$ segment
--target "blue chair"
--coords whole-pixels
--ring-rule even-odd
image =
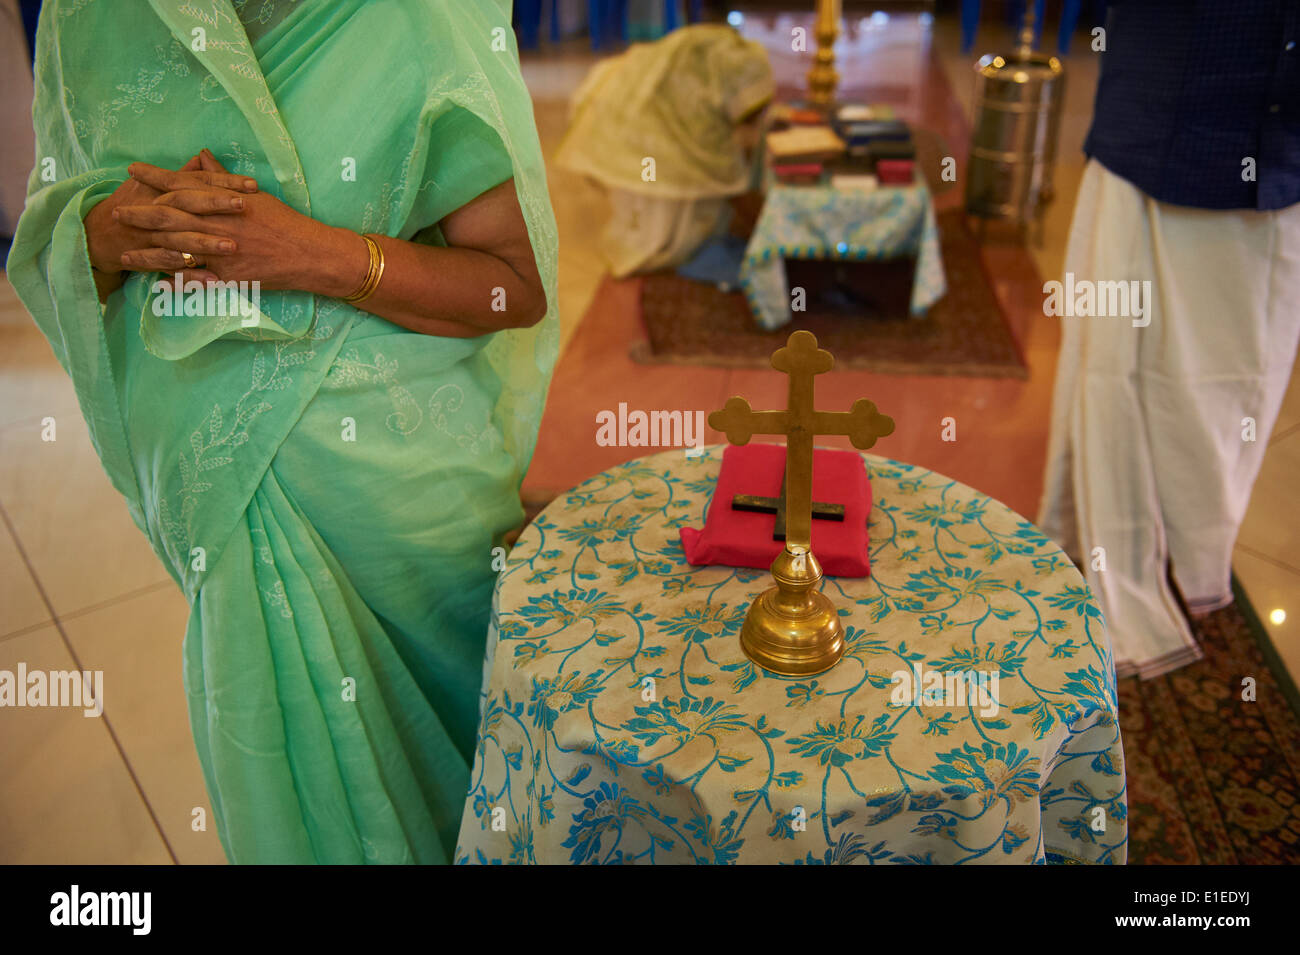
[[[664,18],[665,32],[670,32],[676,29],[680,24],[678,14],[678,4],[672,0],[665,0],[665,14]],[[702,8],[703,0],[688,0],[687,7],[687,14],[688,22],[693,23],[699,22],[702,18]]]
[[[520,49],[536,49],[539,45],[539,34],[542,12],[542,0],[515,0],[513,12],[513,21],[518,37],[518,44]]]
[[[600,50],[606,46],[626,43],[628,39],[628,0],[588,0],[588,24],[593,50]],[[551,17],[548,30],[550,43],[560,42],[560,22],[558,14],[558,0],[515,0],[513,18],[520,49],[531,50],[538,49],[544,2],[549,5]],[[664,0],[664,20],[665,32],[671,32],[681,25],[679,9],[680,0]],[[686,0],[686,12],[688,23],[701,22],[703,0]]]
[[[1012,0],[1008,5],[1007,14],[1008,23],[1018,32],[1023,21],[1026,5],[1025,0]],[[1035,0],[1034,42],[1036,47],[1040,44],[1045,20],[1045,14],[1046,0]]]
[[[628,36],[627,0],[589,0],[589,25],[593,50],[599,50],[607,43],[627,43]],[[664,20],[665,32],[670,32],[680,26],[679,11],[679,0],[664,0]],[[702,0],[686,0],[688,22],[699,22],[702,18]]]
[[[980,20],[981,6],[980,0],[962,0],[960,15],[961,16],[962,52],[969,53],[972,49],[977,28]]]
[[[559,0],[514,0],[513,23],[517,31],[520,50],[534,50],[538,48],[544,7],[550,7],[550,20],[548,28],[549,40],[553,45],[561,40],[560,21],[558,10]],[[592,23],[599,23],[605,20],[600,10],[593,10],[591,17]],[[599,6],[607,7],[611,6],[611,0],[604,0]],[[598,3],[592,2],[592,8],[598,7]]]
[[[1081,14],[1083,0],[1063,0],[1060,25],[1057,39],[1059,53],[1064,54],[1069,52],[1070,42]],[[962,0],[961,11],[962,51],[967,53],[972,49],[980,15],[981,0]],[[1045,0],[1035,0],[1035,43],[1040,43],[1045,19]],[[1025,0],[1013,0],[1008,6],[1008,19],[1014,25],[1018,25],[1022,20],[1025,8]],[[1105,0],[1093,0],[1094,19],[1098,24],[1104,21],[1107,4]]]
[[[592,49],[599,50],[606,46],[624,42],[626,36],[627,0],[588,0],[588,20]]]

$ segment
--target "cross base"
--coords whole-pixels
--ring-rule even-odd
[[[823,672],[834,666],[844,654],[846,647],[838,613],[827,597],[816,589],[823,577],[820,565],[811,551],[797,545],[787,545],[770,566],[776,585],[764,592],[752,602],[741,630],[740,643],[746,655],[764,669],[786,676],[804,676]]]

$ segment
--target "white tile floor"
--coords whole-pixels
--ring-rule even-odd
[[[69,382],[6,282],[0,283],[0,669],[104,669],[106,673],[104,717],[84,718],[80,711],[54,708],[5,710],[0,753],[0,862],[220,862],[223,858],[212,824],[199,830],[194,812],[208,807],[188,725],[180,679],[181,647],[187,608],[100,469]],[[1300,677],[1300,511],[1293,503],[1294,476],[1300,465],[1300,388],[1293,381],[1241,534],[1235,566],[1257,610],[1267,625],[1292,674]],[[602,277],[592,222],[601,222],[600,196],[581,181],[553,169],[550,184],[561,236],[560,305],[567,342]],[[1058,272],[1081,160],[1078,151],[1089,116],[1095,65],[1074,61],[1062,140],[1059,198],[1048,219],[1045,246],[1035,252],[1043,274]],[[593,60],[588,53],[574,52],[528,60],[524,72],[535,97],[543,148],[551,156],[565,127],[567,97]],[[958,51],[954,26],[939,20],[934,39],[959,98],[969,99],[969,59]],[[41,441],[42,421],[51,416],[56,422],[56,441]]]

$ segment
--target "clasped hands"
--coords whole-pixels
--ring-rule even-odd
[[[356,277],[329,277],[324,268],[338,250],[346,250],[342,260],[356,262],[356,245],[365,246],[359,236],[328,226],[294,210],[275,197],[260,191],[254,179],[228,172],[207,148],[176,171],[141,162],[132,163],[127,170],[131,178],[87,216],[87,234],[92,265],[101,272],[139,271],[165,273],[165,282],[179,273],[182,281],[258,282],[264,290],[297,289],[334,295]]]
[[[296,290],[351,302],[371,314],[420,334],[471,339],[505,329],[532,327],[549,313],[547,294],[513,179],[490,188],[438,222],[446,247],[403,241],[380,235],[381,241],[308,217],[261,190],[253,179],[229,173],[206,148],[176,171],[136,161],[127,168],[129,177],[85,214],[84,225],[95,290],[103,306],[121,286],[128,271],[153,272],[169,288],[179,273],[182,284],[221,282],[256,282],[261,290]]]

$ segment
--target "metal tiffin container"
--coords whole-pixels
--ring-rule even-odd
[[[1065,81],[1064,68],[1058,58],[1033,51],[1033,26],[1027,19],[1017,51],[1011,55],[987,54],[976,62],[973,128],[966,177],[966,210],[973,217],[1011,221],[1021,225],[1040,224],[1043,211],[1053,197],[1053,172]]]

